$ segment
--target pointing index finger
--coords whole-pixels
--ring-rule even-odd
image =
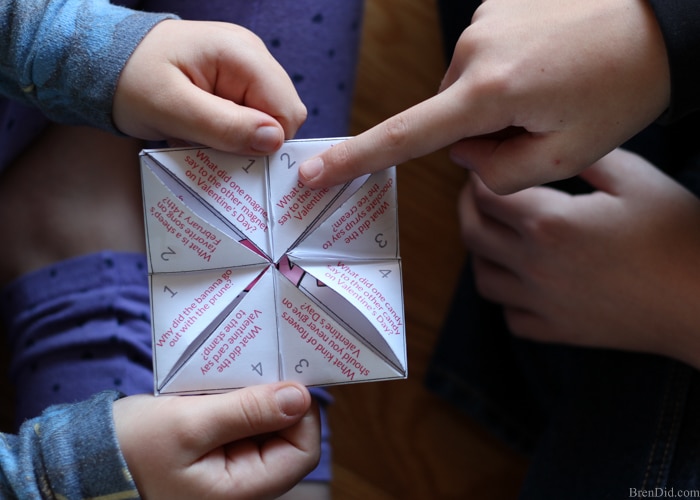
[[[435,151],[455,142],[465,136],[482,133],[476,120],[470,122],[464,106],[457,106],[456,98],[451,88],[396,115],[355,137],[338,144],[321,154],[302,163],[299,168],[299,176],[304,183],[313,188],[320,188],[342,183],[367,173],[371,173]],[[472,125],[475,130],[464,130]]]

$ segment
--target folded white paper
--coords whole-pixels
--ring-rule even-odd
[[[276,154],[266,157],[243,157],[207,148],[146,150],[141,153],[143,195],[151,298],[155,394],[222,392],[254,384],[290,379],[312,386],[404,378],[407,374],[401,267],[398,240],[395,168],[364,176],[342,186],[312,190],[298,180],[297,169],[301,161],[317,154],[343,139],[288,140]]]

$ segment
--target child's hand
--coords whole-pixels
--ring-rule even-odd
[[[213,22],[166,20],[155,26],[137,47],[122,72],[115,95],[113,109],[115,125],[125,134],[148,140],[179,139],[242,154],[267,154],[279,148],[285,138],[292,138],[306,117],[306,110],[286,72],[275,60],[258,37],[246,29],[232,24]]]
[[[506,320],[511,331],[518,336],[540,341],[648,352],[666,355],[700,367],[700,337],[697,333],[697,298],[700,294],[700,200],[639,156],[616,149],[580,175],[598,191],[583,195],[572,195],[546,187],[536,187],[511,195],[499,196],[490,191],[475,176],[463,193],[460,209],[464,239],[473,256],[477,289],[486,298],[503,305]]]
[[[637,0],[607,0],[596,2],[572,2],[557,0],[487,0],[478,8],[471,24],[460,38],[439,94],[300,165],[300,177],[308,186],[316,188],[334,184],[453,145],[452,156],[457,163],[475,171],[492,190],[503,193],[574,175],[613,149],[657,118],[670,103],[670,78],[664,42],[649,5]]]
[[[250,387],[225,394],[198,396],[130,396],[114,403],[114,417],[117,435],[123,453],[140,493],[144,498],[195,499],[273,498],[287,491],[316,466],[320,451],[320,424],[308,390],[297,383],[278,383]]]

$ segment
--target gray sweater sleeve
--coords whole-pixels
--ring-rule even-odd
[[[119,75],[134,49],[152,27],[164,19],[177,17],[173,15],[141,12],[113,5],[106,0],[0,0],[0,94],[37,107],[51,120],[64,123],[88,125],[116,132],[112,119],[112,102]]]
[[[75,404],[51,406],[40,416],[24,423],[18,435],[0,434],[0,498],[118,498],[122,499],[139,498],[138,492],[120,450],[115,434],[112,411],[113,402],[121,396],[116,391],[104,391],[86,401]]]

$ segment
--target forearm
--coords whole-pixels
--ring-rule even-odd
[[[161,20],[175,16],[140,12],[112,5],[107,0],[83,0],[68,2],[53,0],[9,0],[0,4],[0,24],[4,27],[0,31],[0,94],[36,106],[52,120],[65,123],[91,125],[108,130],[115,130],[112,120],[112,104],[114,92],[121,70],[135,48],[149,30]]]
[[[109,495],[120,498],[138,498],[139,494],[128,470],[116,439],[112,413],[112,402],[119,397],[117,392],[102,392],[87,401],[75,404],[49,407],[42,415],[23,424],[18,435],[2,435],[2,445],[0,449],[0,497],[5,498],[92,498]]]

